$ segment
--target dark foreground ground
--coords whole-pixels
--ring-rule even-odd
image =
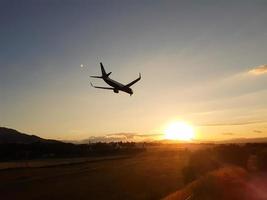
[[[180,151],[178,147],[159,148],[151,147],[146,151],[134,156],[105,160],[70,165],[56,166],[52,167],[0,170],[0,199],[10,200],[23,199],[31,200],[32,199],[124,199],[160,199],[181,188],[183,184],[181,171],[188,159],[187,154]]]
[[[0,163],[0,200],[47,199],[131,199],[149,199],[184,200],[267,200],[267,144],[227,144],[223,145],[202,144],[152,145],[148,146],[146,150],[135,154],[130,154],[107,156],[75,158],[35,160],[29,161],[12,162]],[[14,169],[6,169],[9,167]]]

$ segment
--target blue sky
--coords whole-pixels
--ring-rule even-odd
[[[164,125],[174,120],[185,120],[195,125],[200,139],[225,139],[229,137],[267,137],[267,99],[266,54],[267,50],[266,1],[117,1],[42,1],[25,1],[0,1],[0,8],[0,99],[0,125],[14,128],[27,132],[31,132],[41,136],[59,139],[77,139],[114,133],[135,133],[146,134],[161,133]],[[131,98],[126,94],[95,90],[89,87],[89,76],[100,73],[99,62],[103,62],[107,70],[112,72],[112,78],[125,83],[135,79],[141,71],[143,79],[133,86],[134,94]],[[99,85],[105,85],[101,80],[90,80]],[[253,68],[261,73],[253,73]]]

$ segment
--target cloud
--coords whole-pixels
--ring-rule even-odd
[[[259,130],[255,130],[253,132],[257,133],[261,133],[263,132]]]
[[[267,123],[267,121],[265,120],[256,120],[254,121],[238,122],[232,122],[226,123],[228,122],[222,123],[213,123],[207,124],[209,123],[205,124],[197,124],[197,126],[240,126],[254,124]]]
[[[92,136],[87,139],[82,141],[83,143],[87,143],[89,141],[94,143],[95,142],[120,142],[120,141],[124,142],[128,141],[129,142],[141,142],[150,141],[154,141],[161,136],[163,135],[159,134],[147,134],[129,133],[116,133],[112,134],[108,134],[103,136]]]
[[[267,64],[263,64],[265,65],[262,65],[255,67],[247,72],[250,74],[255,75],[261,75],[267,73]]]
[[[224,132],[226,133],[222,133],[222,135],[231,136],[229,135],[234,135],[234,133],[228,132]]]
[[[237,126],[248,125],[252,124],[265,123],[267,122],[266,120],[256,120],[258,121],[253,121],[241,122],[225,123],[218,123],[202,124],[197,125],[199,126]]]

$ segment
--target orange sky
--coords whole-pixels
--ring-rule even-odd
[[[3,21],[1,25],[0,94],[0,125],[17,129],[23,132],[36,134],[42,137],[58,139],[83,139],[92,136],[102,136],[108,134],[127,133],[156,135],[163,133],[164,126],[172,121],[181,120],[191,123],[197,131],[196,138],[202,140],[219,140],[244,137],[267,137],[267,64],[266,56],[267,48],[266,3],[250,1],[220,2],[199,3],[174,1],[172,2],[158,1],[152,4],[134,1],[130,3],[117,2],[113,4],[109,3],[78,1],[72,4],[56,2],[31,2],[20,5],[5,3],[0,9]],[[123,83],[128,83],[142,73],[142,80],[132,87],[134,91],[133,97],[123,93],[116,94],[111,91],[96,90],[90,87],[89,82],[93,81],[96,85],[105,86],[102,80],[90,80],[89,75],[100,75],[99,61],[103,63],[108,72],[112,71],[111,77]]]

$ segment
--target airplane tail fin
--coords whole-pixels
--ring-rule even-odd
[[[101,61],[100,63],[102,75],[102,77],[107,77],[113,72],[106,73],[105,69]]]
[[[103,76],[107,75],[106,74],[106,72],[102,63],[101,61],[100,63],[102,75]]]
[[[102,61],[100,64],[101,68],[102,76],[91,76],[89,77],[95,78],[99,78],[104,79],[102,78],[106,78],[113,72],[106,73],[106,72],[102,63]]]

